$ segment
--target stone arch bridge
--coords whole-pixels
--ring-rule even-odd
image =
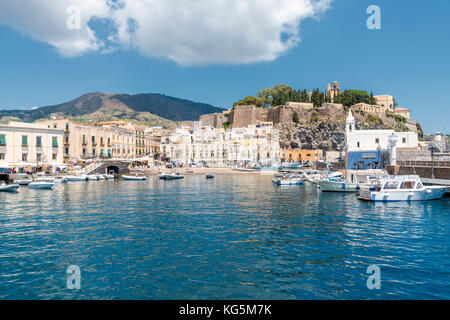
[[[87,168],[86,174],[103,174],[113,172],[116,174],[126,174],[130,173],[130,168],[129,170],[128,165],[126,162],[118,161],[107,161],[105,162],[97,163],[96,162],[94,167]]]

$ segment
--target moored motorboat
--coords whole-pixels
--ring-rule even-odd
[[[2,183],[0,186],[0,191],[3,192],[12,192],[16,191],[19,187],[19,185],[17,184],[8,184]]]
[[[144,176],[132,175],[122,175],[122,178],[125,180],[146,180],[148,179]]]
[[[96,181],[100,180],[99,176],[97,175],[88,175],[87,178],[88,181]]]
[[[377,202],[378,201],[390,202],[397,201],[415,201],[438,200],[447,192],[447,186],[424,186],[419,176],[415,175],[404,175],[402,176],[392,176],[380,179],[374,187],[370,189],[363,189],[361,190],[358,198],[362,200]]]
[[[17,184],[21,186],[25,186],[28,185],[34,181],[31,179],[17,179],[13,181],[13,184]]]
[[[159,177],[160,179],[169,180],[183,179],[184,177],[184,176],[178,173],[161,173]]]
[[[76,176],[74,175],[70,175],[66,177],[68,182],[85,181],[87,180],[87,176],[85,175]]]
[[[212,173],[208,174],[206,174],[206,179],[211,179],[215,178],[215,175]]]
[[[273,180],[273,182],[277,185],[281,186],[282,185],[300,185],[304,183],[304,179],[303,179],[299,177],[281,177],[283,178],[278,178]]]
[[[54,187],[55,183],[53,182],[41,181],[37,181],[39,182],[33,182],[28,185],[28,188],[33,189],[51,189]]]

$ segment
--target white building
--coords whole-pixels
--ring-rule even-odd
[[[48,128],[46,125],[33,123],[13,122],[6,124],[0,125],[0,168],[25,167],[48,166],[55,166],[62,165],[63,161],[63,130]]]
[[[418,134],[415,132],[396,132],[393,130],[355,130],[355,120],[350,110],[347,118],[346,125],[346,139],[347,161],[347,169],[367,169],[371,167],[378,167],[382,165],[383,159],[383,153],[390,153],[391,155],[396,152],[392,148],[394,147],[399,148],[418,149]],[[396,141],[396,145],[393,147],[393,141]]]
[[[274,129],[272,123],[261,123],[261,124],[249,126],[248,128],[234,128],[230,130],[218,129],[206,126],[192,128],[186,127],[182,127],[177,129],[172,133],[161,138],[161,153],[165,158],[185,164],[193,163],[193,162],[219,165],[228,164],[257,163],[278,163],[280,159],[279,136],[278,130]]]

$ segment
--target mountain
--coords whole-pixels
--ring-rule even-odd
[[[16,119],[29,122],[44,118],[48,118],[52,116],[69,118],[87,122],[103,121],[121,119],[133,119],[151,125],[173,126],[175,121],[189,121],[198,120],[201,115],[211,113],[220,112],[224,110],[210,105],[177,98],[159,94],[138,94],[134,95],[122,94],[98,93],[89,93],[71,101],[56,105],[36,108],[32,110],[0,110],[0,119]]]

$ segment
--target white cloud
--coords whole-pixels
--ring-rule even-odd
[[[120,47],[135,49],[143,55],[168,58],[182,65],[239,64],[274,60],[300,42],[300,22],[307,18],[313,18],[327,10],[332,0],[136,0],[20,0],[10,1],[0,0],[0,23],[4,23],[28,35],[37,40],[47,42],[56,48],[61,55],[69,57],[79,55],[89,51],[109,52],[114,48]],[[70,30],[65,26],[68,18],[67,8],[74,4],[81,8],[81,30]],[[97,26],[91,22],[96,19],[111,22],[101,30],[96,30]]]

